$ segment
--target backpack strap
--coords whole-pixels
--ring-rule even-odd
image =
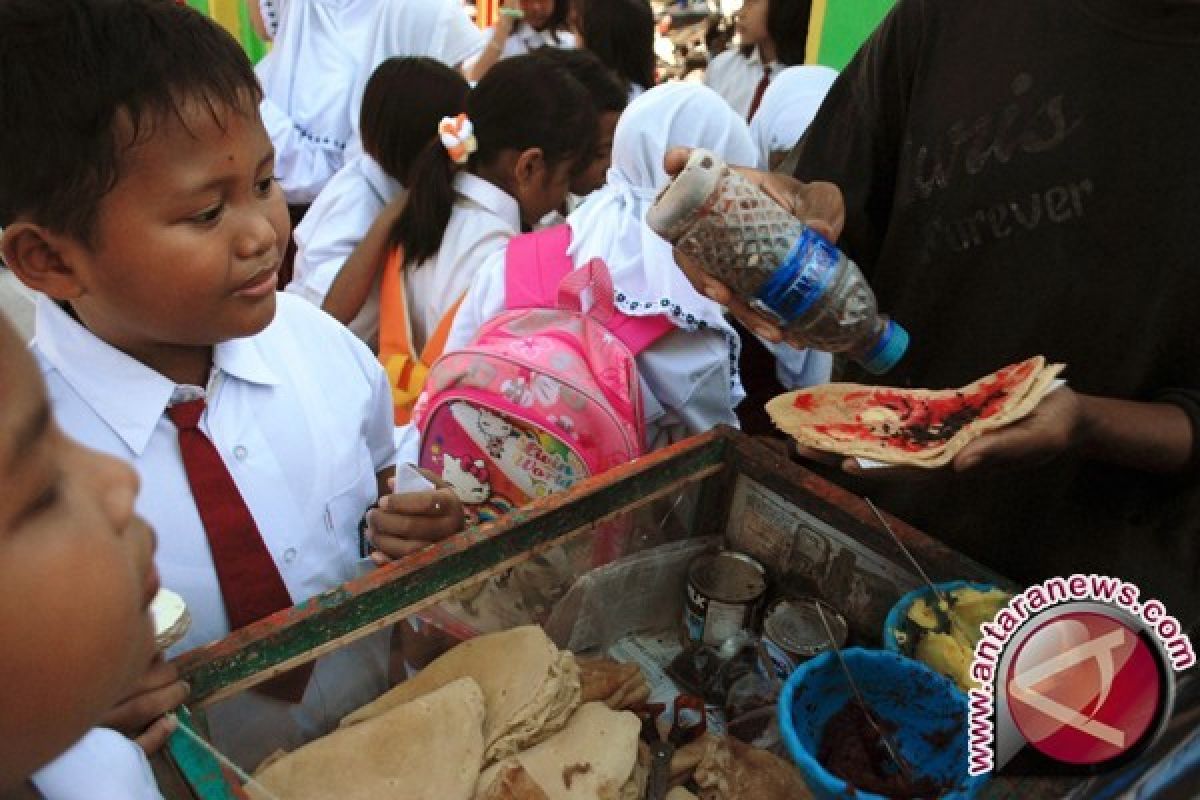
[[[577,271],[568,251],[572,234],[569,225],[564,224],[512,238],[507,245],[505,272],[506,309],[559,308],[562,295],[572,293],[578,295],[580,288],[575,281],[567,278]],[[598,320],[636,356],[675,328],[666,315],[632,316],[619,311]],[[601,286],[606,282],[611,295],[611,278],[607,276],[607,268],[600,259],[594,259],[580,271],[587,275],[584,285],[598,281]],[[606,272],[603,277],[594,274],[599,270]]]
[[[423,388],[430,366],[442,355],[456,315],[466,295],[460,296],[441,318],[418,358],[412,347],[412,329],[403,276],[403,248],[395,247],[388,255],[381,281],[379,351],[379,359],[387,372],[392,393],[395,425],[404,425],[410,421],[412,409]]]

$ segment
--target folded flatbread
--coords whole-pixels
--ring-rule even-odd
[[[260,770],[254,777],[276,797],[291,800],[372,800],[383,797],[402,797],[408,800],[465,800],[472,799],[483,759],[484,696],[478,685],[472,679],[461,679],[354,727],[341,729],[278,758]],[[247,787],[251,797],[258,799],[264,797],[251,786]]]
[[[476,800],[550,800],[546,794],[519,762],[509,758],[482,794],[476,796]]]
[[[645,774],[638,764],[640,721],[634,713],[612,711],[601,702],[583,704],[562,731],[538,745],[484,771],[479,778],[476,800],[487,797],[493,783],[504,776],[514,761],[522,767],[550,800],[640,800],[644,788]]]
[[[1038,356],[1004,368],[959,389],[936,390],[895,388],[838,383],[808,388],[778,396],[767,404],[768,412],[776,426],[793,437],[801,445],[848,456],[856,456],[899,465],[938,467],[946,465],[970,442],[986,432],[1015,422],[1032,412],[1052,388],[1063,364],[1047,365],[1043,357]]]
[[[559,651],[539,627],[530,625],[499,633],[480,636],[457,645],[424,668],[421,672],[345,718],[342,727],[358,724],[392,708],[464,677],[471,677],[482,690],[486,709],[484,761],[489,764],[537,744],[563,728],[580,703],[581,691],[579,672],[574,656],[568,651]]]

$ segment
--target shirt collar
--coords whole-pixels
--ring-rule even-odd
[[[473,201],[504,221],[515,231],[519,232],[521,228],[520,208],[516,200],[506,192],[493,184],[465,170],[461,170],[455,175],[454,188],[457,193]]]
[[[370,156],[364,153],[360,156],[361,162],[360,167],[361,171],[372,190],[382,202],[386,203],[397,196],[403,190],[403,186],[395,179],[386,173],[382,167]]]
[[[84,401],[125,443],[137,457],[144,451],[176,388],[174,382],[95,336],[49,297],[39,295],[36,300],[35,323],[35,345],[45,359],[80,396]],[[275,385],[280,381],[263,356],[253,336],[218,344],[214,349],[214,368],[225,375],[249,383]]]

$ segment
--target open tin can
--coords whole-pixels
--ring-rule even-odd
[[[830,638],[817,608],[819,604],[839,649],[844,648],[848,640],[848,626],[844,616],[827,603],[812,597],[782,598],[772,603],[764,616],[762,638],[765,649],[780,680],[784,680],[802,663],[831,648]]]
[[[687,596],[684,613],[685,630],[689,640],[716,647],[742,630],[753,631],[756,613],[766,591],[767,581],[764,566],[745,554],[730,551],[699,555],[688,567]]]

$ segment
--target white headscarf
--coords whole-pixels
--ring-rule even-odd
[[[676,82],[649,89],[630,104],[622,115],[614,135],[612,162],[605,186],[591,194],[568,218],[573,235],[570,253],[577,265],[599,256],[608,266],[615,286],[617,306],[630,315],[669,314],[673,322],[684,329],[713,328],[727,332],[735,339],[719,305],[697,292],[675,263],[671,245],[644,224],[645,214],[668,179],[663,166],[665,153],[672,147],[700,147],[713,151],[734,166],[753,166],[757,157],[745,123],[716,92],[699,84]]]
[[[803,135],[814,118],[830,87],[838,75],[837,71],[823,66],[793,66],[782,71],[771,80],[750,125],[750,132],[758,150],[758,168],[768,170],[771,153],[779,151],[790,151]]]

